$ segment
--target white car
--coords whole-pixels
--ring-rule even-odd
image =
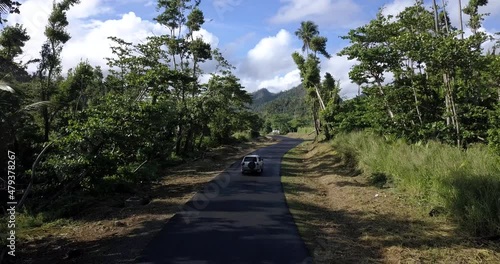
[[[262,174],[264,167],[264,165],[263,158],[258,155],[248,155],[243,158],[243,159],[241,163],[241,171],[243,174],[247,172],[256,172],[260,174]]]

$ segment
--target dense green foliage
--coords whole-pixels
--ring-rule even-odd
[[[376,17],[367,24],[351,30],[343,38],[351,43],[337,54],[357,61],[349,73],[350,79],[360,87],[361,93],[353,99],[341,100],[338,96],[339,88],[333,77],[328,73],[321,79],[318,54],[329,55],[321,49],[326,39],[319,37],[318,27],[311,21],[303,22],[296,34],[303,42],[305,57],[297,53],[291,54],[300,71],[309,106],[313,112],[317,135],[322,132],[326,139],[334,137],[334,148],[344,155],[344,159],[368,175],[371,182],[379,186],[389,181],[419,204],[430,208],[443,206],[449,215],[474,235],[487,236],[500,234],[500,65],[500,57],[497,53],[499,41],[480,30],[484,14],[479,13],[479,7],[487,5],[489,1],[469,1],[462,11],[470,17],[466,24],[471,33],[467,38],[461,28],[451,24],[445,8],[437,5],[435,0],[430,11],[421,0],[394,16],[385,16],[381,9]]]
[[[461,31],[451,24],[445,9],[436,5],[434,10],[428,10],[421,0],[394,16],[384,16],[381,10],[368,24],[351,30],[343,38],[351,43],[337,54],[358,61],[349,74],[352,81],[360,86],[361,95],[351,100],[341,100],[338,95],[340,87],[329,72],[321,79],[318,53],[329,59],[329,54],[324,50],[326,38],[320,37],[317,25],[310,21],[303,22],[295,34],[303,41],[304,56],[296,52],[292,56],[300,71],[303,85],[306,91],[308,106],[311,110],[317,134],[322,132],[328,140],[336,133],[370,129],[380,134],[391,135],[413,142],[436,140],[465,148],[474,143],[488,143],[493,149],[498,151],[498,104],[500,100],[500,68],[499,57],[496,53],[496,46],[491,46],[493,36],[489,36],[479,30],[484,16],[478,12],[478,7],[486,5],[488,1],[470,1],[463,11],[471,17],[467,24],[472,34],[465,38]],[[484,50],[486,43],[491,49]]]
[[[425,9],[422,1],[418,1],[415,5],[407,8],[395,17],[380,14],[366,25],[350,31],[344,38],[352,43],[338,54],[359,61],[350,71],[351,80],[362,87],[363,97],[344,102],[338,111],[332,111],[327,119],[334,123],[336,131],[347,132],[361,128],[370,128],[379,133],[404,138],[412,142],[435,140],[467,148],[470,144],[489,142],[495,150],[497,144],[497,122],[495,113],[500,97],[499,82],[500,70],[497,55],[494,48],[485,52],[481,47],[489,40],[488,36],[478,30],[481,14],[477,14],[478,1],[471,1],[465,10],[472,16],[468,24],[473,34],[466,38],[461,38],[461,32],[448,22],[435,24],[433,11]],[[446,14],[438,6],[435,13]]]
[[[252,98],[252,102],[251,109],[258,111],[262,110],[265,104],[275,99],[278,95],[269,91],[268,89],[264,88],[263,89],[259,89],[258,91],[251,93]]]
[[[162,168],[195,156],[212,147],[233,142],[235,133],[257,136],[264,121],[247,108],[253,101],[232,72],[234,68],[224,59],[223,55],[195,34],[204,23],[203,13],[199,8],[200,1],[180,0],[160,0],[157,5],[159,13],[156,19],[170,34],[149,37],[136,44],[111,36],[113,57],[107,59],[110,71],[106,74],[100,67],[95,67],[86,62],[80,62],[66,73],[62,74],[61,53],[65,44],[71,37],[67,31],[68,22],[66,14],[79,0],[55,1],[44,32],[46,37],[38,59],[25,63],[16,60],[29,37],[21,25],[4,27],[0,34],[1,86],[0,93],[1,151],[5,153],[9,150],[16,152],[19,189],[24,189],[31,182],[33,187],[26,190],[31,198],[26,202],[27,209],[35,212],[46,209],[49,203],[64,205],[57,215],[68,216],[83,203],[80,197],[112,194],[116,192],[134,192],[158,177]],[[208,83],[200,84],[201,64],[214,60],[218,70],[212,73]],[[35,172],[31,173],[31,166],[42,149],[50,144]],[[27,63],[36,63],[37,71],[33,74],[26,73]],[[3,154],[1,162],[5,164]],[[179,28],[187,29],[179,32]]]

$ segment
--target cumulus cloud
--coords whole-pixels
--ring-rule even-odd
[[[239,74],[242,79],[242,84],[246,87],[248,91],[255,91],[261,88],[266,88],[273,92],[277,92],[290,89],[297,86],[301,83],[300,73],[291,56],[294,51],[298,51],[300,47],[294,47],[293,38],[291,34],[285,30],[281,30],[274,36],[263,38],[254,48],[249,51],[245,60],[239,68]],[[349,80],[349,71],[356,61],[350,61],[345,57],[334,56],[330,60],[323,58],[321,65],[323,77],[326,72],[331,72],[335,79],[340,80],[341,84],[341,96],[346,97],[352,97],[356,95],[358,87]]]
[[[325,24],[330,27],[343,28],[349,28],[356,25],[360,22],[357,20],[362,12],[362,8],[353,0],[317,0],[313,1],[307,0],[281,0],[284,4],[270,20],[272,23],[281,24],[283,23],[298,22],[305,20],[312,20],[321,25]]]
[[[411,6],[415,4],[415,0],[394,0],[394,1],[388,4],[384,5],[383,9],[382,14],[386,16],[390,15],[395,16],[399,14],[400,12],[404,11],[405,8]]]
[[[159,25],[140,18],[133,11],[123,15],[118,19],[111,19],[103,21],[95,20],[85,24],[81,24],[73,23],[74,26],[70,26],[70,33],[74,32],[73,37],[65,46],[62,53],[62,61],[65,69],[75,66],[80,60],[88,60],[92,65],[105,67],[107,61],[103,58],[112,57],[112,55],[110,47],[114,44],[107,38],[110,36],[115,36],[123,39],[128,42],[137,43],[149,36],[153,34],[165,33],[165,30]]]
[[[334,56],[329,60],[324,60],[322,63],[322,78],[326,72],[330,72],[336,81],[340,81],[341,91],[340,93],[342,98],[351,98],[357,95],[358,90],[358,86],[356,84],[352,83],[349,77],[349,73],[351,69],[357,62],[356,60],[348,60],[346,56],[338,57],[340,56]]]
[[[200,30],[193,33],[193,35],[196,39],[197,38],[201,37],[204,41],[205,42],[210,44],[212,48],[214,48],[218,47],[219,43],[219,38],[213,34],[202,28]]]
[[[67,14],[69,25],[67,29],[72,38],[64,45],[62,56],[63,73],[83,60],[88,60],[92,65],[106,67],[106,57],[113,57],[110,48],[113,44],[107,37],[115,36],[123,39],[128,42],[137,43],[152,35],[158,35],[167,33],[166,29],[157,23],[142,19],[133,12],[126,13],[104,20],[95,19],[97,15],[107,14],[112,17],[113,9],[107,5],[110,1],[98,0],[86,0],[70,9]],[[46,39],[44,32],[48,17],[52,9],[52,2],[44,0],[28,0],[21,5],[21,15],[9,15],[9,24],[19,23],[23,24],[31,38],[26,45],[24,50],[23,61],[39,57],[39,53],[42,45]],[[195,37],[200,37],[213,46],[217,47],[219,40],[216,36],[202,28],[201,30],[195,33]],[[31,65],[28,71],[36,71],[36,65]]]
[[[248,90],[253,91],[259,88],[277,89],[282,90],[292,88],[294,84],[298,84],[297,80],[301,81],[297,74],[290,73],[295,70],[296,66],[292,59],[291,54],[296,50],[293,46],[291,33],[286,30],[282,29],[276,35],[263,38],[257,43],[255,47],[248,51],[247,55],[243,62],[238,67],[238,75],[241,76],[244,85]]]
[[[274,36],[267,37],[260,40],[255,47],[248,51],[247,56],[240,68],[241,73],[261,80],[266,79],[273,78],[278,75],[287,73],[288,72],[295,67],[294,63],[291,57],[291,53],[295,50],[292,46],[292,35],[286,30],[282,29]]]

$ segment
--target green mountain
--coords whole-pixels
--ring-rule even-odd
[[[251,94],[254,100],[253,104],[251,105],[251,109],[264,114],[264,116],[280,115],[283,114],[291,117],[300,119],[309,117],[310,110],[305,101],[305,91],[300,84],[299,86],[283,92],[277,93],[273,93],[264,88],[257,91]]]
[[[268,90],[265,88],[263,88],[251,94],[253,101],[253,105],[252,103],[251,108],[255,110],[268,102],[274,100],[278,94],[273,93]]]

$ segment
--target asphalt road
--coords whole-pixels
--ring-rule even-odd
[[[280,166],[283,155],[302,141],[281,137],[279,143],[258,150],[254,153],[261,155],[264,159],[264,171],[262,175],[241,175],[239,164],[239,160],[209,183],[203,190],[198,193],[185,205],[183,209],[172,218],[149,244],[138,259],[138,263],[228,263],[232,264],[243,263],[298,263],[302,264],[311,263],[311,259],[303,241],[300,237],[296,226],[287,206],[280,179]]]

